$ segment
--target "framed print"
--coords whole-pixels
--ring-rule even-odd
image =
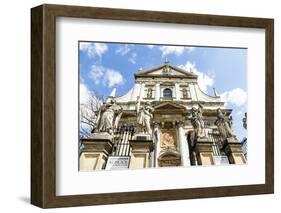
[[[31,203],[42,208],[154,201],[274,193],[274,23],[273,19],[147,11],[58,5],[42,5],[31,9],[31,172]]]

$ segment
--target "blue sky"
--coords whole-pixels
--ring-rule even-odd
[[[163,64],[167,57],[169,63],[187,70],[192,69],[199,77],[198,79],[200,88],[208,94],[213,95],[213,88],[216,88],[217,92],[223,99],[226,103],[226,107],[233,109],[232,115],[233,117],[233,127],[235,132],[240,140],[246,136],[246,132],[243,128],[242,119],[247,109],[247,49],[237,48],[201,47],[187,46],[148,45],[138,44],[102,43],[88,42],[79,42],[80,89],[80,102],[85,98],[87,91],[93,91],[100,96],[107,97],[114,87],[117,89],[117,96],[125,94],[134,84],[134,73],[141,69],[144,70]]]

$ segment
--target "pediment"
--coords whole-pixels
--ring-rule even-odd
[[[161,160],[168,159],[166,160],[171,159],[180,159],[181,157],[181,156],[177,151],[169,150],[164,150],[166,151],[161,151],[163,152],[159,155],[158,159]]]
[[[196,76],[195,74],[182,69],[172,65],[168,64],[165,64],[160,66],[149,70],[141,71],[135,74],[136,77],[168,77],[166,76],[173,77],[184,77],[193,78],[197,78],[197,74]]]
[[[186,108],[184,106],[170,102],[166,102],[168,103],[162,103],[158,105],[157,105],[153,108],[156,110],[185,110]]]
[[[167,151],[163,153],[158,157],[158,162],[160,167],[166,167],[175,166],[179,166],[181,161],[181,155],[179,153],[170,151]]]

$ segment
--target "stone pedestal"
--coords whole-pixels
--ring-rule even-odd
[[[224,143],[224,147],[223,148],[225,152],[228,157],[230,163],[233,164],[245,164],[246,162],[245,156],[244,156],[242,148],[242,144],[238,142],[238,140],[234,138],[227,138]]]
[[[150,155],[154,148],[152,140],[150,135],[144,134],[138,134],[134,136],[132,140],[129,141],[131,149],[131,156],[129,168],[131,169],[142,168],[147,168],[149,167]]]
[[[112,136],[107,133],[94,133],[87,139],[83,139],[81,142],[83,146],[80,156],[79,161],[79,171],[86,171],[101,170],[105,168],[106,163],[108,156],[112,151],[113,144],[112,143]]]
[[[215,164],[213,156],[212,143],[213,142],[209,142],[207,138],[198,138],[195,147],[195,149],[197,157],[198,165],[213,165]]]

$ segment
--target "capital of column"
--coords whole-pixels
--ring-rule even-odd
[[[184,124],[184,121],[178,121],[177,120],[176,125],[178,128],[183,128]]]

